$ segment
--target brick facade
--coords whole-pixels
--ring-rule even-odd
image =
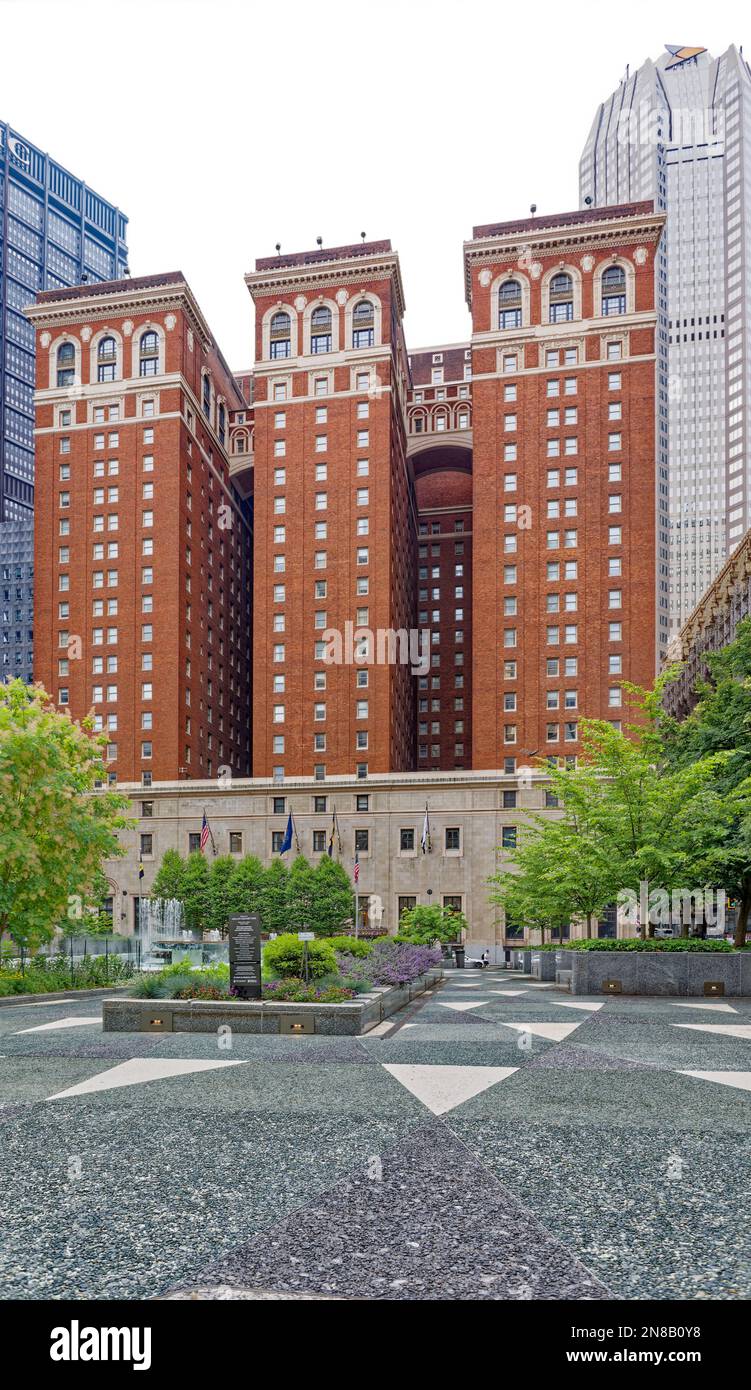
[[[245,279],[256,308],[255,367],[231,374],[181,274],[45,293],[28,312],[37,329],[37,678],[78,718],[91,710],[110,735],[110,775],[125,783],[236,774],[283,780],[496,768],[510,776],[531,761],[577,756],[581,716],[627,722],[624,685],[651,683],[656,654],[655,257],[664,219],[645,203],[477,228],[463,251],[471,341],[406,353],[400,264],[388,240],[262,259]],[[140,351],[144,333],[155,334],[152,358]],[[110,361],[99,356],[102,337],[114,344]]]
[[[654,405],[655,377],[654,258],[664,219],[647,204],[478,228],[465,247],[466,294],[472,313],[473,569],[473,767],[514,769],[532,759],[576,757],[580,716],[626,722],[624,683],[650,684],[655,672],[656,631]]]
[[[35,540],[36,623],[35,677],[76,720],[92,713],[96,726],[108,733],[107,763],[111,780],[134,782],[218,775],[223,768],[241,776],[249,770],[248,633],[250,619],[249,514],[229,480],[229,420],[245,404],[182,275],[174,274],[41,294],[28,313],[37,328],[37,398],[36,473],[39,494]]]

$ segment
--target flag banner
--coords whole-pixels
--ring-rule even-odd
[[[429,815],[427,803],[426,804],[425,815],[421,843],[422,852],[423,854],[432,852]]]
[[[359,859],[357,851],[355,855],[354,868],[354,882],[356,886],[359,882],[360,872]]]
[[[200,836],[200,849],[203,851],[210,837],[210,830],[205,810],[204,808]]]
[[[294,830],[294,825],[292,813],[290,811],[284,837],[279,852],[281,856],[291,849]]]

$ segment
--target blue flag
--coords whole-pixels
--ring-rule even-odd
[[[284,838],[279,853],[283,854],[292,848],[293,830],[293,821],[291,812],[290,812]]]

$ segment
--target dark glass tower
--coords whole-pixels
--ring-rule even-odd
[[[29,681],[32,676],[33,594],[34,412],[35,361],[34,330],[22,312],[39,291],[121,278],[127,270],[126,216],[5,124],[0,121],[0,681],[19,676]]]

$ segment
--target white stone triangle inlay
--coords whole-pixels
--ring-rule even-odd
[[[668,1001],[672,1007],[680,1007],[684,1008],[729,1013],[736,1015],[739,1010],[726,1003],[718,1001],[709,1001],[697,1000],[692,1002],[680,1001]]]
[[[243,1059],[231,1060],[160,1059],[134,1058],[117,1065],[46,1099],[52,1100],[145,1083],[152,1081],[238,1065],[247,1065]]]
[[[679,1074],[751,1092],[751,1072],[735,1071],[708,1071],[686,1070],[679,1072]]]
[[[442,1115],[512,1075],[519,1068],[424,1064],[406,1065],[383,1064],[386,1070],[435,1115]]]
[[[545,1022],[510,1022],[502,1020],[495,1020],[500,1026],[513,1029],[521,1033],[527,1033],[553,1041],[562,1041],[581,1025],[578,1021],[569,1024],[565,1023]]]
[[[684,1025],[674,1024],[670,1026],[687,1030],[700,1031],[724,1037],[732,1037],[751,1041],[751,1025],[736,1024],[728,1025],[693,1024]]]
[[[86,1025],[101,1025],[101,1016],[89,1017],[72,1016],[17,1031],[16,1035],[64,1029]]]
[[[487,991],[489,994],[507,997],[517,997],[526,995],[526,990],[518,990],[499,989]]]

